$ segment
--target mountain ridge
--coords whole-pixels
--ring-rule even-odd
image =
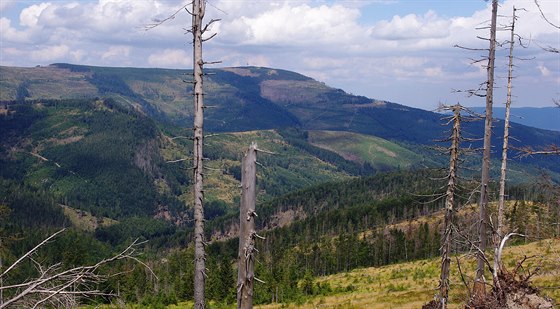
[[[445,137],[440,114],[395,103],[351,95],[301,74],[284,70],[258,67],[207,69],[205,132],[233,132],[278,129],[296,126],[302,130],[342,131],[378,136],[388,140],[420,145],[433,145],[435,141]],[[119,102],[133,107],[158,121],[189,128],[192,124],[192,109],[188,86],[189,70],[168,69],[101,67],[66,64],[54,64],[47,67],[27,68],[0,67],[0,101],[56,98],[110,97]],[[560,144],[560,132],[537,129],[520,124],[513,123],[510,134],[517,139],[511,141],[513,148],[531,147],[536,148],[553,144]],[[531,157],[516,160],[520,162],[529,162],[560,172],[560,159],[552,158]],[[463,123],[463,131],[470,137],[482,136],[483,121],[472,123]],[[492,145],[500,145],[503,134],[503,121],[496,120]],[[481,147],[481,142],[474,142],[466,147],[476,148]]]
[[[537,128],[556,131],[560,131],[560,107],[511,107],[511,118],[513,122]],[[493,117],[500,119],[505,119],[505,107],[493,107]],[[469,109],[479,113],[485,113],[485,107],[470,107]]]

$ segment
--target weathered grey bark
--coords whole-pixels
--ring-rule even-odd
[[[442,254],[441,267],[439,300],[442,309],[447,308],[449,289],[450,258],[452,241],[452,226],[454,202],[455,191],[457,182],[457,170],[459,150],[461,112],[462,106],[458,104],[452,107],[453,115],[453,126],[451,138],[450,157],[448,180],[448,184],[446,194],[446,199],[444,223],[444,230],[442,239],[441,256]]]
[[[255,242],[256,235],[255,226],[255,220],[256,214],[255,210],[256,198],[256,163],[257,143],[252,143],[244,156],[242,164],[242,192],[240,206],[240,225],[239,244],[238,267],[237,298],[238,309],[249,309],[253,307],[254,264]]]
[[[497,20],[498,0],[492,0],[492,13],[490,29],[489,52],[487,69],[486,100],[486,111],[485,120],[483,160],[482,161],[479,212],[479,251],[477,259],[477,268],[475,280],[475,286],[473,291],[476,296],[480,296],[485,295],[485,281],[484,277],[485,263],[483,255],[487,245],[487,228],[489,221],[487,210],[488,202],[488,191],[490,164],[492,125],[492,111],[493,99],[494,77],[495,49],[496,45],[496,26]]]
[[[513,14],[510,32],[510,38],[509,59],[508,68],[507,91],[507,95],[505,111],[504,132],[502,154],[501,171],[499,185],[499,197],[497,223],[497,229],[494,235],[494,249],[495,251],[493,276],[495,281],[496,281],[499,268],[500,268],[500,260],[498,254],[501,239],[505,236],[504,216],[505,198],[505,189],[509,143],[509,132],[510,108],[512,100],[513,58],[515,19],[516,21],[516,10],[513,6]]]
[[[194,0],[192,4],[192,20],[193,50],[194,114],[194,124],[193,128],[194,132],[193,158],[194,182],[194,234],[195,254],[194,293],[195,308],[200,309],[205,307],[205,258],[204,225],[204,216],[203,203],[204,199],[203,184],[203,112],[204,108],[203,99],[203,79],[202,38],[202,22],[205,11],[205,0]]]

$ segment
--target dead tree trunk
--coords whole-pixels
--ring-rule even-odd
[[[442,240],[441,254],[442,256],[441,264],[440,289],[439,301],[442,309],[447,308],[449,288],[450,259],[452,240],[452,224],[455,192],[457,179],[457,170],[459,150],[461,112],[462,106],[458,104],[450,108],[453,110],[453,126],[451,138],[450,157],[448,180],[448,184],[446,194],[446,199],[444,223],[444,230]]]
[[[256,214],[255,210],[256,198],[256,157],[257,147],[256,143],[252,143],[244,156],[242,164],[242,191],[240,207],[240,225],[239,244],[238,267],[237,300],[238,308],[243,309],[249,309],[253,307],[254,264],[255,243],[255,239],[257,235],[255,229],[255,220]]]
[[[474,295],[478,297],[485,295],[485,281],[484,277],[485,261],[484,252],[487,246],[487,228],[489,221],[487,210],[488,202],[488,191],[490,164],[492,125],[492,112],[493,98],[494,76],[495,51],[496,43],[496,28],[497,18],[498,0],[492,0],[492,13],[490,29],[490,43],[487,70],[486,95],[486,109],[485,120],[483,160],[482,161],[479,212],[479,248],[477,260],[477,267],[474,290]]]
[[[504,218],[505,196],[505,188],[509,142],[509,131],[510,109],[512,98],[513,61],[514,35],[514,31],[516,16],[516,10],[513,6],[513,13],[512,22],[510,30],[510,38],[509,59],[508,68],[507,91],[507,95],[505,111],[504,129],[504,133],[502,153],[501,172],[499,184],[499,201],[498,205],[497,228],[496,232],[494,235],[494,247],[495,251],[493,276],[495,281],[497,279],[498,271],[500,267],[500,261],[498,258],[498,252],[501,239],[505,236]]]
[[[203,202],[204,198],[203,187],[203,111],[204,107],[203,100],[203,79],[202,38],[203,29],[202,22],[205,11],[205,0],[194,0],[192,4],[192,19],[193,51],[194,115],[194,124],[193,128],[194,132],[193,158],[194,182],[194,218],[195,222],[194,231],[195,256],[194,291],[195,309],[201,309],[205,307],[205,258],[204,225],[204,217]]]

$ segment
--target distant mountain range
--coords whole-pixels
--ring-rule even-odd
[[[538,108],[528,107],[513,107],[511,110],[511,121],[517,123],[532,127],[550,130],[560,131],[560,107],[542,107]],[[493,114],[495,118],[504,119],[505,117],[505,107],[493,107]],[[476,112],[483,114],[485,111],[485,107],[472,107],[471,109]]]
[[[190,181],[188,161],[190,141],[176,136],[188,137],[192,123],[192,102],[189,93],[190,70],[94,67],[68,64],[54,64],[49,66],[32,68],[0,67],[0,125],[3,137],[0,143],[0,178],[49,191],[63,204],[91,211],[94,215],[120,219],[136,215],[174,218],[179,223],[189,219],[180,216]],[[206,133],[217,133],[207,141],[208,166],[220,172],[208,172],[206,195],[215,217],[224,212],[224,204],[232,207],[237,204],[240,167],[239,158],[251,141],[257,141],[259,146],[278,154],[260,159],[268,167],[261,172],[259,200],[263,201],[313,185],[392,170],[444,166],[447,160],[429,148],[446,136],[446,128],[439,114],[390,102],[352,95],[297,73],[278,69],[255,67],[207,69],[205,127]],[[545,169],[558,179],[560,160],[556,157],[512,158],[510,179],[517,181],[532,181]],[[560,132],[545,130],[515,123],[511,131],[514,147],[560,144]],[[465,135],[476,138],[482,136],[482,122],[464,124]],[[493,149],[499,149],[504,126],[497,122],[494,130]],[[462,147],[478,148],[481,142],[472,142]],[[177,160],[176,166],[165,162]]]
[[[270,297],[296,303],[320,290],[331,296],[356,291],[353,282],[347,287],[330,286],[328,282],[312,281],[313,276],[348,271],[358,267],[379,266],[438,255],[440,247],[443,199],[449,155],[434,150],[434,146],[449,146],[444,140],[450,128],[440,114],[385,101],[351,95],[295,72],[259,67],[206,69],[205,89],[204,196],[205,233],[207,241],[209,299],[220,299],[211,295],[228,290],[235,302],[235,275],[231,266],[238,255],[238,241],[241,159],[250,142],[257,142],[259,148],[257,174],[257,229],[267,241],[258,241],[258,275],[268,284],[256,285],[257,303],[270,302]],[[124,278],[112,277],[105,290],[118,292],[127,303],[147,307],[163,306],[192,298],[193,266],[192,235],[192,100],[189,70],[114,68],[61,64],[32,68],[0,67],[0,231],[6,234],[1,254],[9,263],[54,231],[71,226],[67,234],[37,253],[37,261],[61,261],[66,266],[85,265],[109,256],[111,251],[119,251],[134,238],[141,241],[146,260],[157,276],[123,262],[113,270]],[[506,213],[508,229],[521,231],[531,239],[552,237],[557,216],[551,182],[560,180],[560,158],[556,156],[515,157],[519,150],[512,149],[510,158],[507,193],[508,199],[516,200]],[[455,222],[463,230],[474,235],[479,216],[470,206],[479,191],[479,156],[462,157],[457,201],[460,206]],[[514,147],[539,147],[560,143],[560,132],[514,123],[511,132]],[[492,177],[497,180],[504,122],[497,120],[494,127]],[[34,263],[21,263],[30,268],[6,277],[4,287],[29,280]],[[465,137],[477,139],[482,136],[483,122],[463,123]],[[432,293],[427,286],[425,269],[416,267],[413,286],[423,284],[427,300]],[[498,197],[494,181],[487,188],[493,200]],[[481,146],[478,140],[460,145],[473,150]],[[453,250],[468,251],[471,245],[458,243]],[[389,288],[400,293],[410,287],[395,287]],[[378,282],[368,275],[359,280]],[[310,281],[311,292],[301,292]]]

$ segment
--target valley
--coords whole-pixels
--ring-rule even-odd
[[[256,286],[255,301],[261,308],[331,306],[362,308],[417,306],[430,300],[437,285],[437,260],[430,259],[439,255],[447,156],[433,149],[447,133],[439,114],[398,104],[349,94],[292,71],[258,67],[209,69],[206,100],[205,179],[205,235],[208,242],[208,286],[211,306],[229,308],[235,299],[235,263],[238,243],[241,158],[251,142],[258,143],[257,172],[257,229],[266,239],[258,242],[257,277],[268,283]],[[192,106],[183,80],[191,73],[185,70],[95,67],[60,63],[36,68],[0,67],[0,132],[0,209],[2,237],[14,239],[2,244],[3,261],[12,262],[45,236],[65,227],[70,227],[57,241],[37,254],[44,263],[55,263],[61,255],[63,265],[68,267],[106,258],[135,239],[144,240],[141,258],[157,277],[125,260],[106,270],[125,274],[105,282],[103,288],[118,290],[123,301],[145,307],[174,306],[192,298],[193,257],[192,160]],[[510,268],[526,253],[547,249],[547,257],[539,261],[544,270],[533,281],[558,302],[560,296],[547,287],[558,285],[558,275],[549,262],[558,251],[558,182],[560,178],[560,159],[552,156],[521,157],[511,149],[507,216],[508,229],[525,233],[529,243],[517,239],[506,262]],[[477,200],[480,153],[462,161],[456,225],[468,234],[475,233],[476,212],[471,205]],[[560,143],[560,132],[514,124],[515,149]],[[4,283],[14,283],[34,273],[33,265],[27,264]],[[464,125],[469,136],[482,136],[482,121]],[[452,249],[462,260],[469,244],[458,240]],[[452,305],[464,304],[465,293],[452,291]],[[495,180],[499,173],[498,154],[494,155],[491,173]],[[502,122],[496,120],[494,138],[496,146],[500,141]],[[491,200],[497,200],[497,183],[490,184]],[[478,140],[461,145],[472,150],[481,146]],[[453,287],[461,286],[455,269]],[[90,299],[91,303],[105,303],[104,297]]]

